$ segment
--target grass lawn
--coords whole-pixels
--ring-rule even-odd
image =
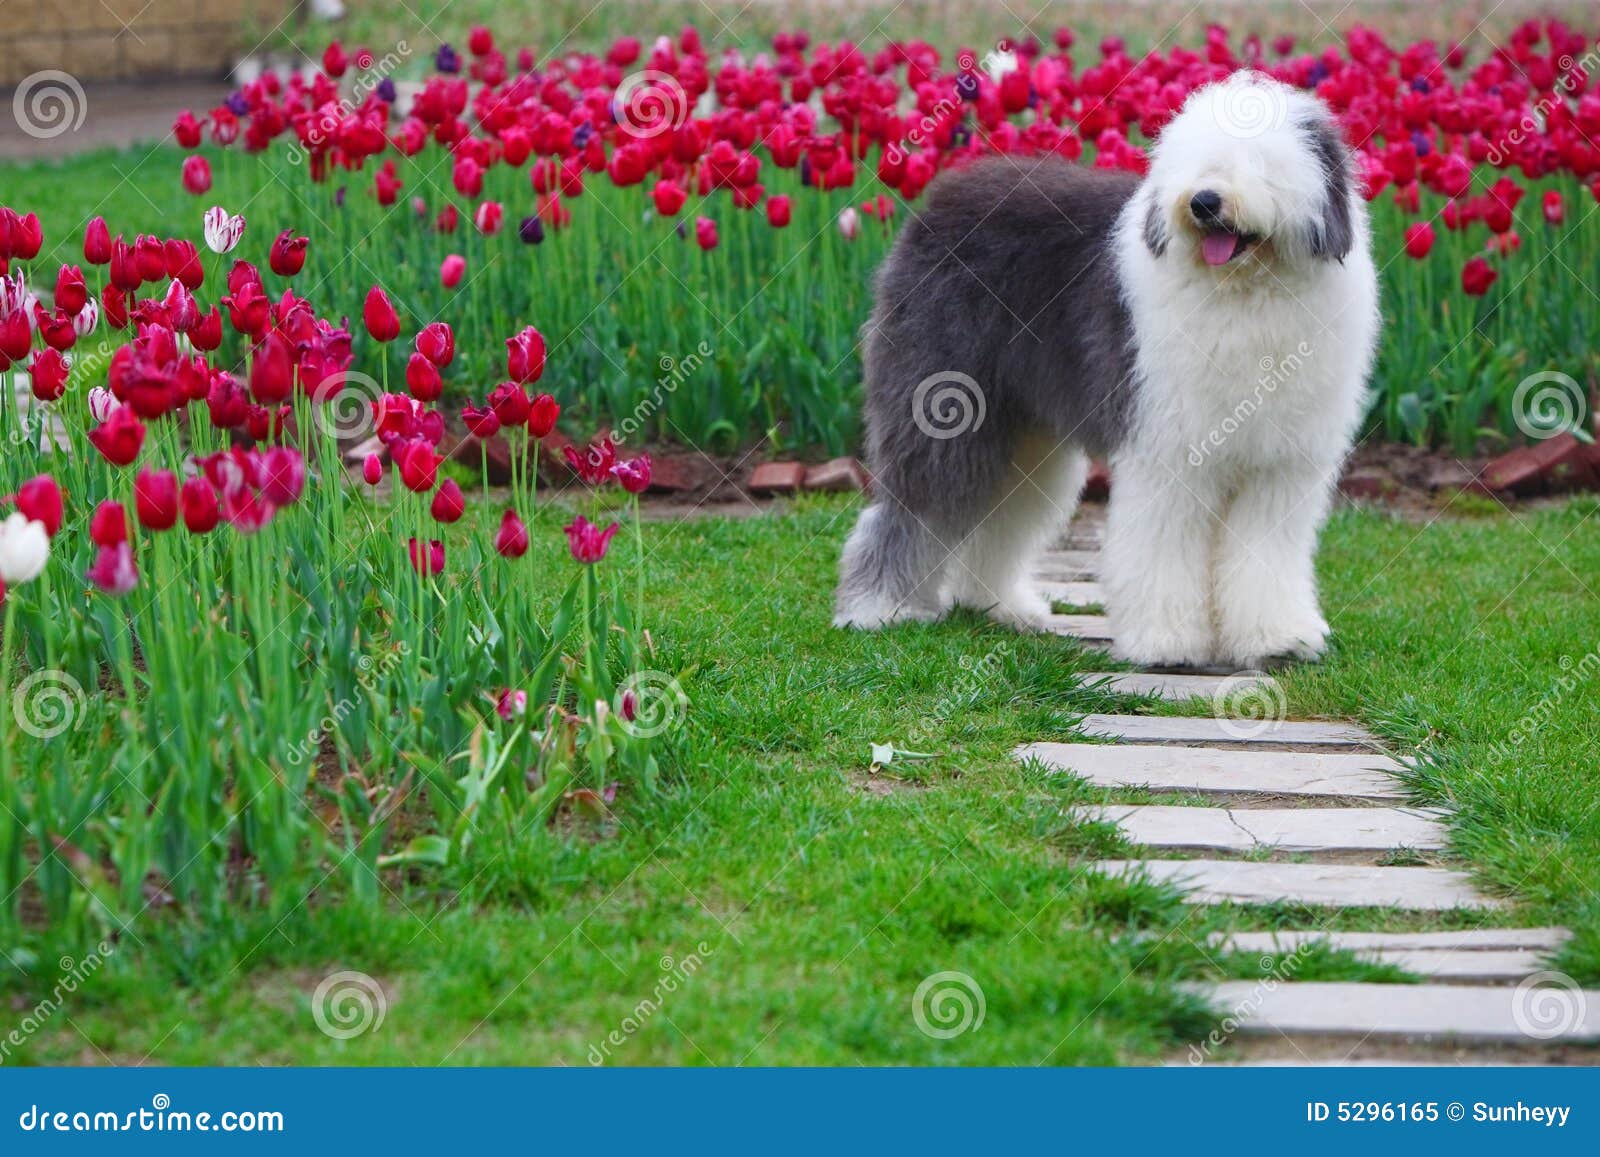
[[[647,524],[652,615],[665,669],[677,671],[692,706],[667,749],[662,794],[619,796],[611,823],[534,836],[471,863],[472,874],[395,876],[377,905],[319,892],[276,923],[242,910],[233,927],[196,929],[174,915],[150,924],[7,1058],[12,1062],[424,1064],[611,1063],[1103,1064],[1158,1059],[1211,1030],[1214,1017],[1175,980],[1260,974],[1256,957],[1215,961],[1197,946],[1217,928],[1312,926],[1323,914],[1187,908],[1157,887],[1093,879],[1077,865],[1116,846],[1102,828],[1069,825],[1061,810],[1095,793],[1007,758],[1020,741],[1068,737],[1077,714],[1151,705],[1076,691],[1072,674],[1102,664],[1059,637],[1022,637],[969,616],[867,636],[829,629],[830,590],[838,548],[857,508],[851,499],[802,499],[786,514]],[[1415,523],[1347,509],[1332,521],[1322,555],[1326,607],[1338,642],[1324,666],[1285,676],[1292,715],[1350,715],[1433,759],[1415,779],[1419,800],[1455,807],[1454,849],[1485,885],[1519,900],[1497,923],[1565,923],[1579,933],[1559,964],[1583,984],[1600,983],[1600,793],[1593,578],[1600,570],[1593,499],[1535,512]],[[331,1039],[313,1024],[311,991],[339,969],[365,971],[385,987],[382,1025],[350,1040]],[[949,1040],[925,1035],[912,1017],[912,994],[928,975],[966,972],[984,993],[983,1025]],[[81,956],[87,945],[49,945],[33,970],[0,978],[19,1015],[45,996],[57,953]],[[1396,977],[1347,958],[1323,954],[1303,960],[1297,979]],[[1374,912],[1341,914],[1340,927],[1472,926],[1484,917],[1426,918]],[[891,741],[936,757],[868,775],[869,744]]]

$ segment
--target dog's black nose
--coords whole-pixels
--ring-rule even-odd
[[[1192,213],[1197,220],[1203,222],[1210,222],[1218,219],[1222,205],[1222,198],[1217,192],[1207,189],[1194,194],[1190,202],[1190,208]]]

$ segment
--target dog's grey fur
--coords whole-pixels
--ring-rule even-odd
[[[927,204],[902,230],[875,279],[876,309],[864,332],[866,438],[876,506],[847,546],[838,600],[842,609],[871,594],[901,617],[934,617],[943,570],[958,554],[976,528],[1015,487],[1035,487],[1039,480],[1014,473],[1029,438],[1049,445],[1037,453],[1058,456],[1062,485],[1082,484],[1080,454],[1106,455],[1120,443],[1129,418],[1130,325],[1109,248],[1115,221],[1139,185],[1134,175],[1070,165],[1061,160],[1001,158],[944,174],[930,187]],[[983,422],[950,439],[932,439],[912,420],[916,389],[933,374],[968,374],[983,395]],[[975,600],[993,605],[1005,592],[980,590]],[[1069,513],[1076,489],[1058,499]],[[1039,475],[1037,459],[1025,474]]]

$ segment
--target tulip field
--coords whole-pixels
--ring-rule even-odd
[[[879,1024],[879,974],[923,976],[952,942],[1009,963],[990,1035],[962,1042],[966,1060],[1101,1063],[1158,1053],[1204,1023],[1198,1004],[1165,982],[1205,970],[1170,897],[1145,884],[1062,879],[1070,791],[1008,760],[1015,744],[1108,702],[1071,679],[1088,661],[1057,639],[1016,636],[972,616],[868,639],[827,630],[828,585],[854,497],[798,497],[790,519],[650,521],[647,494],[663,450],[814,458],[859,450],[860,340],[876,265],[937,174],[995,152],[1141,171],[1149,143],[1193,88],[1243,67],[1261,68],[1328,101],[1356,150],[1374,227],[1385,323],[1369,422],[1372,437],[1467,452],[1588,428],[1600,359],[1600,56],[1593,29],[1527,22],[1496,46],[1394,41],[1366,26],[1312,45],[1212,28],[1202,41],[1133,54],[1120,39],[1015,38],[976,49],[911,40],[855,43],[790,31],[760,45],[721,45],[691,28],[543,56],[480,27],[426,52],[333,42],[301,74],[262,73],[212,108],[177,109],[163,146],[34,168],[0,186],[0,945],[18,968],[81,942],[160,945],[146,983],[111,981],[134,1017],[175,1015],[190,982],[205,1019],[270,1017],[273,994],[223,984],[263,960],[291,972],[366,952],[370,969],[426,974],[403,997],[431,1010],[440,1038],[377,1041],[363,1060],[580,1059],[613,1010],[597,996],[617,971],[646,984],[664,937],[749,965],[684,1020],[722,1064],[760,1046],[727,1026],[761,1023],[785,1060],[927,1063],[934,1045]],[[1447,539],[1346,512],[1329,530],[1330,615],[1341,639],[1323,670],[1283,676],[1296,709],[1354,716],[1461,757],[1501,735],[1526,704],[1485,702],[1485,669],[1534,698],[1583,597],[1567,581],[1599,565],[1578,506]],[[1573,873],[1600,887],[1600,835],[1583,826],[1560,873],[1529,852],[1561,830],[1566,784],[1533,761],[1512,805],[1480,776],[1455,795],[1463,841],[1496,877],[1578,931],[1571,969],[1600,977],[1600,920],[1568,915]],[[1527,586],[1533,600],[1487,624],[1475,617],[1526,579],[1510,570],[1530,534],[1566,565]],[[907,710],[926,723],[929,769],[866,768],[869,745],[904,738]],[[274,1024],[227,1046],[254,1060],[330,1059]],[[564,950],[578,958],[560,980],[507,991],[487,977]],[[1122,983],[1135,965],[1106,928],[1153,930],[1155,982]],[[1590,734],[1582,720],[1553,723],[1529,748],[1570,765]],[[154,1044],[101,1005],[77,1014],[133,1057]],[[508,1001],[546,1053],[523,1057],[524,1038],[475,1036]],[[1029,1018],[1038,1008],[1104,1021],[1070,1044]],[[658,1023],[628,1060],[696,1060]],[[454,446],[494,438],[509,448],[505,478]],[[1029,918],[1020,931],[939,862]],[[204,1031],[175,1038],[181,1060],[210,1059]],[[1089,929],[1064,955],[1039,937]],[[629,909],[585,924],[619,893]],[[1494,644],[1458,654],[1469,628]],[[51,1057],[78,1046],[45,1034]]]

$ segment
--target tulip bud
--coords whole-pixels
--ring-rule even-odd
[[[386,343],[395,339],[400,334],[400,323],[398,315],[386,293],[379,286],[372,286],[365,300],[363,312],[363,320],[370,337],[379,342]]]
[[[112,547],[127,540],[128,534],[128,522],[125,510],[121,503],[110,500],[104,500],[96,508],[92,516],[90,526],[90,539],[99,547]]]
[[[21,486],[15,498],[18,510],[29,519],[41,523],[49,536],[53,537],[60,528],[63,518],[63,501],[59,486],[50,475],[38,475]]]
[[[442,392],[442,381],[438,368],[423,353],[412,353],[407,363],[406,374],[407,385],[413,397],[422,402],[430,402],[436,400]]]
[[[192,534],[204,534],[213,530],[220,520],[220,511],[216,492],[204,477],[191,477],[183,483],[179,495],[182,516],[186,529]]]
[[[141,525],[150,530],[161,531],[169,529],[176,523],[178,516],[178,487],[175,475],[170,471],[164,470],[154,471],[146,469],[140,471],[136,477],[134,489],[136,512]]]
[[[459,485],[452,479],[447,479],[440,487],[433,497],[430,507],[431,513],[435,520],[447,524],[456,523],[465,513],[465,498]]]
[[[526,526],[513,510],[507,509],[503,515],[501,523],[494,540],[494,549],[505,558],[520,558],[528,551],[530,542]]]

